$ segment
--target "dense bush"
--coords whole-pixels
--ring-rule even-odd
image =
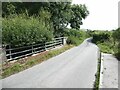
[[[80,33],[81,32],[75,29],[69,29],[71,30],[67,29],[64,31],[64,35],[67,36],[74,36],[79,38],[83,35]]]
[[[80,40],[76,37],[72,36],[69,36],[67,40],[67,44],[71,44],[78,45]]]
[[[107,33],[99,33],[97,34],[93,34],[93,40],[91,40],[95,43],[103,43],[104,41],[108,41],[110,39],[110,35]]]
[[[120,41],[120,28],[116,29],[118,30],[113,31],[113,34],[112,35],[115,41]]]
[[[113,42],[111,33],[113,32],[109,31],[93,31],[91,35],[93,36],[92,42],[98,45],[98,46],[102,52],[107,53],[114,53],[113,50]]]
[[[64,36],[68,37],[67,42],[67,44],[71,44],[78,45],[86,38],[88,38],[86,36],[86,32],[81,30],[71,29],[68,29],[64,30],[63,34],[64,32]]]
[[[41,18],[27,17],[24,15],[18,15],[20,16],[16,16],[13,18],[4,18],[2,21],[2,34],[3,44],[9,44],[13,46],[19,46],[28,45],[41,42],[48,41],[52,39],[53,37],[53,32],[51,31],[50,30],[49,24],[47,27],[45,23]]]
[[[120,61],[120,28],[116,29],[118,30],[113,31],[113,34],[112,34],[114,41],[114,50],[115,54]]]
[[[100,48],[102,52],[106,53],[110,53],[115,54],[115,57],[116,55],[119,60],[120,58],[120,28],[116,29],[118,30],[108,31],[110,32],[106,31],[96,31],[92,32],[93,40],[92,41],[97,44]]]
[[[115,50],[114,48],[115,55],[120,61],[120,46],[118,49],[118,46]]]

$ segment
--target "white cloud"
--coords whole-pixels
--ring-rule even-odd
[[[118,26],[118,1],[120,0],[73,0],[72,4],[86,4],[86,6],[87,6],[90,13],[88,17],[83,21],[83,26],[82,24],[81,28],[89,29],[100,30],[109,30],[116,29]]]

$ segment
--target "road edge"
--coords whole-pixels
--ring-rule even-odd
[[[101,65],[101,53],[100,49],[98,49],[98,53],[97,66],[97,71],[95,75],[95,79],[94,83],[93,90],[99,90],[100,78]]]
[[[99,86],[99,90],[102,88],[103,82],[103,53],[101,52],[100,58],[101,62],[100,71],[100,77]]]

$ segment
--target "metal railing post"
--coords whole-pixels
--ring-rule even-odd
[[[10,60],[12,60],[12,56],[11,53],[12,55],[11,49],[11,45],[9,45],[9,50],[10,48],[9,52],[10,56]]]
[[[32,47],[32,54],[34,54],[33,48],[33,44]]]
[[[53,40],[54,46],[55,49],[56,42],[57,41]]]
[[[44,43],[45,51],[47,50],[46,46],[46,42]]]

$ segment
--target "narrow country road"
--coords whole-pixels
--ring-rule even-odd
[[[3,80],[3,88],[92,88],[94,83],[95,78],[95,74],[97,71],[97,60],[99,56],[99,51],[98,47],[90,42],[90,38],[88,39],[87,39],[80,45],[69,50],[68,50],[65,52],[46,61],[45,61],[42,63],[32,67],[32,68],[25,70],[17,74],[15,74],[11,76],[4,79]]]

